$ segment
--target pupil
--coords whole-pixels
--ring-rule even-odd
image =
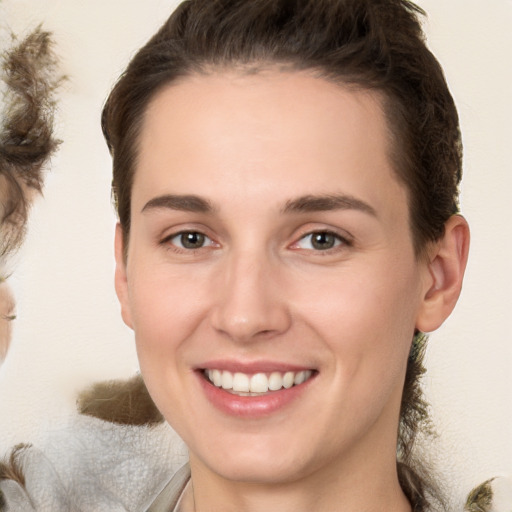
[[[312,244],[314,248],[321,250],[325,250],[334,247],[335,243],[335,235],[328,233],[315,233],[312,238]]]
[[[183,247],[191,249],[198,248],[202,247],[204,244],[205,236],[200,233],[196,233],[192,232],[193,233],[183,233],[181,236],[181,242]]]

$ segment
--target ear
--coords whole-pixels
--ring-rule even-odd
[[[465,219],[460,215],[453,215],[447,222],[445,226],[445,233],[441,240],[434,244],[429,252],[428,275],[425,286],[423,299],[416,322],[416,328],[423,332],[431,332],[438,328],[451,313],[459,297],[467,261],[469,246],[469,227]]]
[[[124,244],[125,244],[122,227],[117,222],[115,234],[115,259],[116,263],[115,274],[115,288],[117,296],[121,306],[121,313],[124,323],[129,327],[133,329],[128,289],[127,270],[126,265]]]

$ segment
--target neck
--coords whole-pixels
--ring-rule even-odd
[[[247,482],[224,477],[204,465],[191,453],[192,484],[189,488],[189,495],[185,501],[188,505],[182,508],[183,512],[193,511],[198,512],[266,512],[277,509],[281,512],[309,512],[313,510],[343,510],[343,512],[380,512],[384,510],[392,510],[396,512],[411,512],[411,506],[400,487],[397,475],[394,442],[384,441],[379,434],[371,443],[367,436],[364,443],[354,446],[351,451],[321,467],[301,475],[293,480],[278,482]],[[375,431],[382,435],[382,428],[375,424]],[[396,430],[390,434],[396,439]],[[382,448],[387,446],[392,446],[388,451]]]
[[[300,491],[280,485],[268,486],[260,486],[250,485],[240,486],[234,493],[232,489],[205,489],[201,487],[201,483],[191,484],[185,497],[180,512],[267,512],[271,510],[278,510],[282,512],[309,512],[313,510],[343,510],[343,512],[382,512],[382,510],[392,510],[396,512],[411,512],[411,506],[398,485],[384,489],[365,481],[365,490],[361,490],[361,481],[356,489],[340,485],[334,495],[323,485],[319,485],[317,490],[313,494],[304,488]],[[336,479],[332,479],[331,484],[336,483]]]

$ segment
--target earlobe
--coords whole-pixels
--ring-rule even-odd
[[[430,261],[428,265],[429,279],[425,289],[421,307],[418,313],[416,328],[423,332],[430,332],[438,328],[451,313],[459,297],[467,261],[469,246],[469,228],[466,220],[460,215],[453,215],[447,222],[445,226],[445,233],[441,240],[435,243],[429,256]]]
[[[116,226],[115,237],[115,258],[116,262],[115,275],[115,289],[121,308],[121,313],[123,320],[127,326],[133,329],[130,306],[129,302],[128,285],[126,264],[123,231],[119,222]]]

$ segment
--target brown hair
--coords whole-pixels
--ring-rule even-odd
[[[1,58],[2,78],[7,88],[3,100],[3,112],[0,135],[0,259],[17,249],[23,240],[32,193],[41,191],[44,179],[43,168],[60,143],[53,135],[53,123],[56,105],[55,92],[64,79],[57,71],[57,58],[52,48],[53,44],[50,33],[37,28],[22,40],[18,42],[15,37],[11,48],[4,52]]]
[[[340,84],[379,91],[385,99],[385,110],[392,135],[391,156],[397,176],[408,189],[411,228],[416,254],[421,255],[428,243],[443,237],[445,221],[458,210],[458,187],[461,177],[462,148],[457,113],[440,65],[425,44],[419,18],[424,11],[408,0],[187,0],[182,3],[161,28],[135,56],[109,96],[102,115],[103,131],[113,159],[113,195],[127,246],[130,227],[130,196],[137,159],[138,138],[147,105],[160,89],[183,77],[224,67],[255,69],[272,63],[294,70],[312,70],[316,75]],[[408,367],[400,416],[401,421],[397,454],[400,482],[416,510],[423,510],[428,501],[429,487],[417,466],[413,472],[411,447],[422,424],[428,424],[427,406],[422,398],[418,380],[424,369],[422,364],[425,338],[419,334],[413,343]]]
[[[43,169],[60,142],[53,135],[53,124],[55,109],[55,92],[62,80],[57,69],[57,58],[52,48],[53,44],[50,33],[37,28],[20,41],[12,34],[12,43],[0,54],[1,80],[5,88],[2,98],[2,117],[0,127],[0,365],[6,356],[11,339],[11,322],[15,319],[14,310],[14,300],[6,282],[9,275],[5,275],[7,259],[19,248],[23,241],[30,205],[35,194],[41,191],[44,179]]]

